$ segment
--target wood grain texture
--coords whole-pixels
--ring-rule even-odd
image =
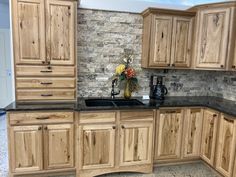
[[[116,112],[110,112],[112,111],[104,112],[98,111],[100,112],[81,112],[79,117],[79,122],[80,124],[93,123],[93,124],[97,123],[114,122],[116,121]]]
[[[59,125],[47,125],[43,126],[44,130],[44,168],[47,169],[56,169],[69,168],[74,166],[74,125],[72,124],[61,124]]]
[[[184,118],[183,137],[183,145],[182,143],[183,149],[183,157],[186,158],[192,158],[196,157],[196,158],[200,156],[200,150],[201,140],[202,128],[203,116],[203,112],[201,109],[197,108],[192,108],[194,109],[187,109],[186,114]]]
[[[219,117],[218,112],[208,109],[205,109],[203,115],[204,116],[203,121],[202,139],[201,148],[201,153],[200,155],[203,160],[212,166],[214,165],[215,152],[216,140],[217,133],[218,117]]]
[[[172,109],[168,110],[162,110],[158,111],[157,118],[155,145],[155,155],[154,159],[156,160],[175,159],[179,159],[181,156],[181,143],[182,139],[183,119],[183,110],[179,109]]]
[[[19,77],[17,78],[16,79],[16,86],[19,90],[21,88],[26,89],[33,88],[31,89],[45,88],[43,89],[52,88],[75,88],[75,78],[38,78],[34,77],[28,78]]]
[[[114,167],[115,151],[115,125],[113,124],[105,124],[101,125],[87,125],[79,126],[79,140],[78,138],[79,144],[78,146],[79,150],[78,155],[80,156],[78,164],[79,164],[79,170],[91,169],[95,169],[110,168]]]
[[[10,136],[8,137],[10,137],[9,141],[11,142],[10,152],[11,166],[11,172],[16,172],[39,171],[43,169],[43,164],[42,155],[43,151],[42,142],[42,126],[34,125],[36,126],[20,126],[10,127],[10,132],[9,130]]]
[[[236,121],[230,117],[226,115],[222,114],[220,120],[219,133],[219,137],[217,141],[216,161],[216,169],[222,174],[226,177],[231,177],[233,173],[233,168],[235,156],[236,140]]]
[[[16,64],[41,64],[45,59],[45,30],[44,25],[45,27],[44,4],[44,0],[12,0],[13,25],[14,47],[14,56]]]
[[[121,111],[120,114],[120,120],[123,121],[136,121],[134,122],[141,121],[153,121],[154,117],[154,111],[152,110],[141,110],[137,111]]]
[[[69,1],[47,0],[46,1],[46,32],[47,58],[51,63],[51,64],[64,65],[73,65],[75,62],[75,15],[74,11],[76,3]]]
[[[172,36],[171,55],[171,62],[172,66],[177,67],[183,67],[187,68],[190,67],[191,59],[192,44],[193,28],[193,24],[194,20],[193,17],[173,17],[173,29]]]
[[[152,155],[153,135],[153,122],[139,122],[135,123],[134,122],[130,123],[123,123],[121,124],[120,135],[120,166],[140,165],[143,164],[151,164],[152,162]]]
[[[198,11],[198,20],[197,25],[198,31],[196,37],[198,38],[196,46],[197,46],[196,50],[196,67],[199,68],[206,68],[225,69],[226,65],[227,56],[228,42],[229,42],[228,38],[230,29],[229,30],[230,24],[230,15],[231,9],[222,7],[222,8],[203,9]]]

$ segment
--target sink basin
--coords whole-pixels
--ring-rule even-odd
[[[127,106],[132,106],[145,105],[143,103],[135,99],[125,100],[127,99],[123,99],[119,100],[120,99],[116,100],[113,100],[113,101],[118,107]]]
[[[85,100],[85,103],[87,107],[113,107],[115,106],[111,100],[103,99],[89,99]]]

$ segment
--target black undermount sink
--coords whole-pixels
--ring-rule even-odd
[[[144,104],[136,99],[128,99],[130,100],[124,99],[113,99],[115,100],[111,99],[86,99],[85,102],[86,106],[89,107],[115,107],[115,106],[119,107],[126,106],[133,106],[144,105]]]

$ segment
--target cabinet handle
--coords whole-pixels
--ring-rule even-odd
[[[51,73],[53,71],[51,70],[42,70],[39,72],[44,73]]]
[[[175,64],[172,64],[173,67],[175,67]]]
[[[126,127],[123,125],[121,125],[121,128],[124,129]]]
[[[224,120],[230,123],[234,123],[234,120],[231,120],[224,117]]]
[[[223,65],[219,66],[222,68],[225,66]]]
[[[44,126],[44,130],[48,130],[48,129],[47,125],[45,128]]]
[[[232,67],[234,70],[236,67],[234,64]]]
[[[39,84],[46,85],[50,85],[54,83],[50,82],[42,82]]]
[[[49,97],[53,96],[53,94],[41,94],[42,97]]]
[[[167,66],[170,66],[170,64],[167,64]]]
[[[112,129],[116,129],[116,126],[112,126]]]
[[[42,127],[38,127],[38,130],[42,130]]]
[[[166,111],[166,113],[176,113],[178,111],[173,111],[175,110],[171,111]]]
[[[35,119],[40,120],[44,120],[49,119],[48,115],[47,117],[38,117]]]
[[[217,117],[217,114],[213,114],[213,117]]]

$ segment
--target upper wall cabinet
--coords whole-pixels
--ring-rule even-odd
[[[143,44],[142,63],[142,67],[147,68],[168,68],[172,67],[189,68],[191,64],[191,44],[193,32],[193,25],[194,17],[195,13],[186,12],[180,11],[170,11],[158,9],[149,9],[143,12],[144,20]]]
[[[197,8],[197,19],[196,30],[197,28],[195,43],[195,68],[200,69],[213,69],[224,70],[228,69],[230,61],[233,56],[234,51],[233,44],[235,37],[233,33],[235,26],[235,4],[231,3],[223,3],[225,4],[220,4],[201,6]]]
[[[13,11],[14,48],[15,60],[16,64],[44,64],[67,65],[73,65],[75,62],[75,36],[74,38],[75,30],[75,16],[74,12],[76,7],[74,1],[48,0],[14,0],[12,4],[13,4]]]

